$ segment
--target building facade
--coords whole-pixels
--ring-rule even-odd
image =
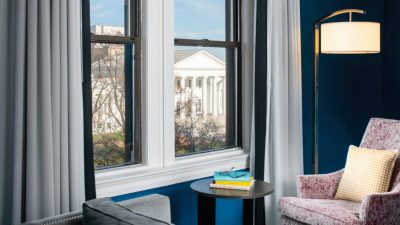
[[[110,26],[100,25],[95,25],[91,26],[91,33],[99,35],[109,35],[118,36],[122,36],[125,34],[124,29],[123,27]]]
[[[225,62],[209,52],[204,50],[175,50],[174,74],[175,80],[174,96],[175,102],[175,112],[176,120],[192,117],[211,117],[219,123],[223,124],[225,120],[226,103],[225,102],[225,77],[226,73]],[[124,114],[125,90],[124,79],[124,46],[103,44],[92,45],[92,90],[93,132],[99,134],[123,131],[124,127]],[[93,33],[100,35],[121,35],[125,32],[122,27],[100,26],[96,25],[91,27]]]
[[[218,116],[224,115],[226,107],[225,102],[225,63],[220,59],[205,50],[175,50],[175,57],[174,73],[175,77],[175,113],[177,117],[198,116],[205,116],[209,115]]]

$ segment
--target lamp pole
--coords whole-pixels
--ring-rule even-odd
[[[319,57],[321,53],[321,25],[324,21],[342,14],[349,14],[349,19],[351,23],[352,19],[352,13],[366,14],[366,11],[357,9],[345,9],[343,10],[339,10],[332,13],[318,20],[314,24],[314,54],[313,77],[313,113],[312,115],[313,119],[312,123],[313,131],[312,130],[313,137],[312,150],[313,160],[313,164],[314,174],[318,174],[319,169],[318,166],[318,159],[319,155],[318,144],[318,104],[319,82]]]

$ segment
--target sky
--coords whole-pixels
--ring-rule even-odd
[[[225,33],[224,29],[225,25],[225,0],[174,0],[174,4],[175,10],[174,15],[174,32],[176,38],[198,39],[221,40],[225,40]],[[90,0],[91,25],[107,25],[124,27],[124,6],[125,0]],[[221,58],[224,58],[224,51],[221,49],[206,49]],[[180,47],[176,49],[193,49],[193,47]]]

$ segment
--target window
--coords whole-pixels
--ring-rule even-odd
[[[175,59],[174,70],[175,76],[179,75],[185,81],[186,89],[182,92],[175,92],[175,115],[181,115],[180,110],[184,110],[185,116],[175,117],[175,156],[182,156],[209,151],[226,149],[239,146],[240,135],[238,109],[240,105],[240,71],[239,0],[193,0],[189,1],[175,0]],[[192,89],[192,79],[197,87]]]
[[[140,31],[140,0],[88,0],[90,7],[90,58],[89,62],[90,72],[84,79],[88,84],[84,86],[84,94],[92,97],[86,101],[85,110],[91,113],[85,113],[86,119],[91,121],[91,129],[86,129],[86,136],[91,136],[91,143],[87,144],[93,153],[93,164],[95,169],[99,169],[131,164],[141,163],[140,126],[140,116],[141,98],[140,94],[141,84],[141,54]]]
[[[85,76],[83,85],[84,89],[85,125],[85,174],[87,190],[95,190],[97,197],[120,195],[187,181],[204,177],[221,168],[232,168],[243,169],[248,167],[248,150],[241,147],[240,87],[241,71],[239,23],[239,0],[189,0],[155,1],[127,0],[83,0],[83,32]],[[141,36],[141,24],[145,25]]]

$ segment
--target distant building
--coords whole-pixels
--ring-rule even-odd
[[[175,57],[174,73],[175,77],[175,102],[176,116],[182,117],[189,116],[224,115],[226,110],[225,97],[225,63],[220,59],[205,50],[175,50]],[[186,104],[186,110],[179,110],[183,104]],[[189,100],[190,107],[187,105]]]
[[[99,35],[110,35],[123,36],[125,32],[123,27],[110,26],[100,25],[95,25],[91,26],[91,33]]]
[[[226,109],[225,94],[225,75],[226,73],[225,62],[212,54],[204,50],[175,50],[175,60],[174,64],[175,86],[174,96],[175,102],[175,117],[180,118],[206,116],[214,116],[218,121],[223,122]],[[124,54],[123,50],[120,46],[101,44],[92,45],[92,93],[94,104],[101,102],[104,105],[93,105],[93,108],[97,107],[93,114],[93,132],[98,133],[104,133],[122,131],[123,127],[121,124],[124,120],[120,110],[126,110],[121,105],[117,105],[119,99],[124,98]],[[96,25],[91,27],[93,33],[100,35],[122,35],[125,30],[121,27],[102,26]]]

